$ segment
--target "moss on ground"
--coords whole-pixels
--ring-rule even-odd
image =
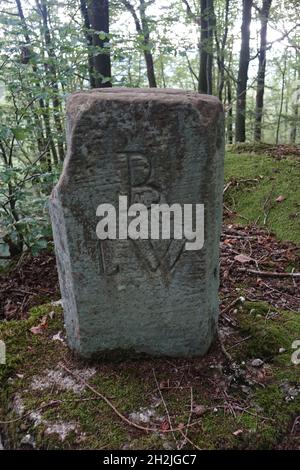
[[[249,222],[264,226],[274,232],[278,239],[292,241],[300,244],[300,162],[293,158],[283,160],[279,160],[266,155],[235,154],[227,153],[225,160],[225,179],[227,183],[231,181],[231,185],[225,193],[224,200],[226,206],[236,212],[235,222],[244,224]],[[275,202],[280,195],[285,199],[281,202]]]
[[[300,394],[289,400],[289,387],[299,386],[299,366],[291,364],[292,342],[300,337],[300,315],[293,312],[276,310],[264,302],[247,303],[237,314],[242,339],[248,338],[231,349],[236,362],[252,378],[256,371],[250,364],[253,358],[262,358],[268,366],[256,370],[261,374],[267,373],[267,381],[259,383],[260,378],[252,382],[250,394],[241,410],[231,408],[229,403],[239,403],[243,393],[238,380],[230,393],[231,399],[222,394],[222,388],[233,372],[220,369],[222,360],[216,347],[204,358],[188,360],[144,359],[110,363],[106,361],[95,365],[95,373],[87,379],[92,386],[108,397],[121,413],[133,420],[131,412],[139,413],[152,410],[151,425],[164,426],[166,411],[157,391],[153,369],[160,384],[174,426],[183,425],[189,420],[192,388],[194,406],[201,405],[205,410],[203,415],[192,414],[191,422],[200,421],[189,429],[188,436],[197,447],[208,449],[274,448],[290,430],[294,417],[300,414]],[[1,399],[0,420],[12,422],[0,426],[10,449],[24,447],[24,436],[31,435],[38,449],[103,449],[167,449],[176,447],[171,433],[153,432],[146,433],[124,423],[94,392],[87,388],[80,392],[56,384],[35,388],[31,385],[37,377],[43,382],[49,371],[63,371],[60,367],[61,361],[77,372],[89,370],[92,366],[78,361],[61,341],[54,341],[52,336],[63,330],[62,308],[48,304],[33,309],[28,320],[0,323],[0,338],[5,341],[7,348],[7,365],[0,366],[1,378]],[[29,329],[44,323],[47,315],[47,323],[41,334],[33,334]],[[64,438],[52,431],[63,424],[69,427]],[[174,436],[179,443],[184,438],[178,431]],[[24,409],[20,421],[17,409],[22,405]],[[184,448],[193,448],[188,441]],[[285,348],[285,352],[279,354],[279,348]],[[215,397],[216,389],[221,392]]]
[[[300,365],[292,364],[293,342],[300,339],[300,313],[277,309],[264,302],[246,302],[242,309],[237,312],[237,318],[240,330],[246,339],[235,350],[234,357],[240,361],[246,362],[258,358],[263,359],[266,365],[256,373],[260,379],[260,387],[256,387],[252,399],[255,405],[267,419],[257,431],[257,435],[253,437],[254,448],[273,448],[274,444],[284,437],[288,428],[292,427],[293,421],[300,413]]]
[[[293,341],[300,338],[300,314],[295,312],[281,310],[277,309],[265,302],[245,302],[243,309],[238,311],[237,318],[241,333],[245,334],[248,338],[242,346],[240,352],[248,357],[259,357],[268,361],[278,360],[279,357],[287,360],[287,355],[291,355],[291,346]],[[285,349],[285,355],[279,356],[279,349]]]

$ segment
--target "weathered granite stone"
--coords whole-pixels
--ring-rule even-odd
[[[139,89],[122,88],[77,92],[70,96],[67,107],[67,130],[68,152],[61,177],[50,198],[50,207],[58,265],[59,276],[69,345],[83,357],[114,350],[131,350],[153,354],[177,356],[201,355],[207,351],[215,334],[218,311],[219,260],[219,242],[221,222],[223,178],[223,113],[221,103],[213,97],[179,90]],[[200,251],[185,251],[183,240],[99,240],[96,235],[96,207],[103,202],[118,205],[118,195],[127,195],[130,203],[141,201],[146,205],[153,202],[205,204],[205,246]]]

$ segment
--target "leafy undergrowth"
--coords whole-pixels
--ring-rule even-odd
[[[225,178],[226,182],[224,198],[226,215],[235,222],[246,224],[250,222],[267,228],[274,232],[279,240],[289,240],[300,244],[300,161],[294,158],[280,160],[267,155],[236,154],[228,153],[225,159]]]
[[[238,328],[221,320],[221,336],[234,361],[228,362],[216,342],[206,357],[194,359],[141,358],[87,365],[75,358],[66,347],[61,306],[48,304],[32,309],[29,319],[0,323],[0,338],[5,341],[7,348],[7,364],[0,366],[1,396],[0,426],[7,448],[75,449],[168,449],[175,448],[228,449],[300,448],[300,431],[296,419],[300,414],[300,390],[299,377],[300,367],[291,363],[292,343],[300,337],[300,315],[290,311],[278,310],[265,303],[245,302],[235,309],[232,318],[240,324]],[[98,394],[102,393],[127,421],[123,420]],[[172,427],[180,430],[170,432],[169,414]],[[148,431],[139,429],[134,425],[152,429]]]

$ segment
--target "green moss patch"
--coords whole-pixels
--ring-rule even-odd
[[[265,226],[273,232],[281,240],[288,240],[300,244],[300,162],[294,158],[279,160],[266,155],[235,154],[227,153],[225,160],[225,179],[230,185],[225,193],[224,200],[226,207],[235,212],[234,221],[243,224],[250,222]]]
[[[295,340],[300,339],[300,314],[296,312],[281,310],[277,309],[265,302],[245,302],[242,309],[238,311],[237,316],[240,332],[249,338],[243,343],[241,343],[240,350],[242,356],[251,357],[259,357],[268,361],[276,361],[289,358],[292,353],[292,344]],[[278,352],[284,350],[284,354]]]

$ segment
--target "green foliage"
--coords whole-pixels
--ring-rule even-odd
[[[33,254],[37,254],[41,250],[47,248],[52,236],[48,211],[48,196],[49,190],[57,180],[58,168],[56,172],[43,172],[42,168],[34,164],[26,167],[22,166],[11,167],[0,164],[0,232],[4,239],[17,243],[22,240],[26,248],[30,250]]]

